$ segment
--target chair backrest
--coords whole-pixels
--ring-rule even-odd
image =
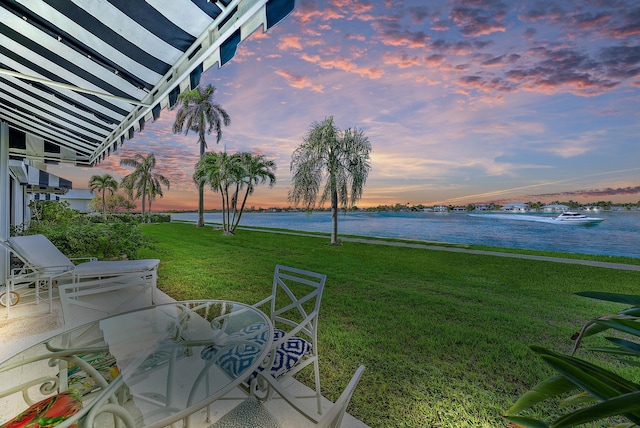
[[[361,365],[352,377],[349,383],[338,399],[327,411],[318,422],[317,427],[326,428],[336,428],[340,427],[343,418],[354,391],[361,378],[363,371],[364,373],[365,366]]]
[[[309,336],[315,341],[317,337],[317,320],[323,291],[326,280],[326,275],[276,264],[274,275],[271,305],[271,319],[275,327],[279,324],[284,324],[290,327],[297,327],[302,324],[301,332]]]
[[[41,271],[60,271],[71,270],[75,267],[71,260],[62,253],[58,249],[50,240],[43,235],[39,235],[20,236],[8,238],[8,242],[11,247],[18,255],[23,260],[36,270]]]

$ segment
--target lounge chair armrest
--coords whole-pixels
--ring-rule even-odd
[[[81,257],[77,258],[70,258],[70,260],[75,262],[76,261],[86,260],[87,261],[98,261],[98,258],[96,257]]]

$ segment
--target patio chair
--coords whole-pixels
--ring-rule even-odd
[[[50,311],[52,310],[52,287],[54,280],[58,280],[63,313],[66,323],[68,320],[69,305],[74,304],[84,306],[92,310],[101,310],[97,306],[83,301],[82,297],[138,286],[144,290],[151,289],[151,303],[154,304],[154,292],[157,280],[157,269],[160,261],[156,259],[111,261],[100,261],[96,258],[70,259],[66,256],[44,235],[10,237],[4,245],[22,261],[23,267],[12,269],[6,281],[6,296],[12,296],[16,289],[26,287],[28,283],[36,285],[36,303],[38,299],[38,290],[44,284],[48,292]],[[12,299],[6,298],[8,316]],[[76,265],[79,260],[87,260]],[[65,279],[68,283],[62,284]]]
[[[349,383],[336,402],[318,419],[310,417],[308,413],[302,410],[303,404],[289,394],[285,388],[271,376],[265,378],[281,397],[297,412],[309,419],[309,426],[325,428],[339,428],[341,424],[354,391],[366,367],[360,366],[352,377]],[[254,428],[273,428],[281,426],[279,420],[284,419],[284,412],[279,411],[277,416],[268,410],[257,398],[250,396],[208,428],[233,428],[241,426],[250,426]],[[296,427],[303,427],[302,422],[296,420]]]
[[[272,295],[255,304],[254,307],[261,308],[269,315],[274,327],[274,335],[271,355],[268,363],[264,365],[249,379],[253,393],[260,394],[261,387],[256,379],[258,372],[282,382],[294,376],[302,370],[309,366],[313,366],[314,378],[314,396],[297,398],[310,398],[315,397],[317,404],[317,415],[322,413],[317,337],[318,317],[322,295],[326,279],[326,275],[281,265],[276,265],[274,273]]]
[[[321,398],[317,338],[317,326],[319,309],[323,290],[326,280],[326,275],[285,266],[277,265],[274,274],[272,292],[273,294],[252,306],[263,310],[269,317],[274,327],[274,336],[269,357],[263,365],[246,380],[243,386],[246,391],[264,398],[271,392],[267,385],[258,385],[257,374],[265,372],[270,376],[282,382],[292,377],[305,368],[312,366],[315,383],[314,395],[299,398],[315,398],[317,405],[317,416],[321,413]],[[218,355],[222,351],[216,346],[209,346],[202,349],[201,356],[205,361],[216,357],[219,366],[234,377],[247,360],[252,360],[258,351],[254,348],[238,347],[225,350],[224,355]],[[259,324],[253,328],[261,331]]]

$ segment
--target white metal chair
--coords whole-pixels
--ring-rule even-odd
[[[260,308],[267,312],[274,327],[274,337],[270,359],[260,370],[265,377],[270,376],[281,382],[292,377],[307,367],[312,366],[314,373],[314,395],[300,398],[315,398],[317,402],[317,415],[322,413],[317,339],[319,310],[323,291],[326,280],[326,275],[300,269],[285,266],[277,265],[274,272],[272,295],[253,306]],[[251,385],[252,393],[259,395],[265,391],[256,377],[258,373],[254,373],[254,378],[249,380]]]
[[[360,366],[352,377],[349,383],[336,402],[318,419],[310,417],[308,413],[302,410],[303,404],[290,394],[272,377],[266,375],[265,379],[286,402],[294,409],[309,419],[309,426],[321,428],[339,428],[341,424],[354,391],[366,367]],[[234,408],[208,428],[235,428],[242,427],[263,428],[272,428],[281,426],[278,419],[284,419],[279,415],[275,415],[271,412],[256,398],[251,396]]]
[[[1,243],[20,259],[24,266],[11,271],[9,278],[3,279],[6,283],[5,298],[8,316],[12,302],[12,297],[17,295],[16,288],[25,287],[30,283],[36,285],[36,302],[39,297],[37,293],[41,284],[45,284],[48,290],[51,311],[52,285],[54,279],[66,279],[69,284],[59,286],[63,312],[66,321],[69,303],[81,304],[81,297],[89,295],[122,289],[135,285],[151,289],[151,303],[154,304],[154,292],[157,280],[157,270],[160,260],[155,259],[112,261],[100,261],[96,258],[70,259],[65,255],[44,235],[14,236]],[[88,306],[89,309],[97,311],[98,307]],[[73,261],[87,260],[76,265]]]

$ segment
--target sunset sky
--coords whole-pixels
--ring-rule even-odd
[[[231,125],[223,129],[223,140],[217,145],[213,134],[208,139],[209,150],[253,151],[277,162],[277,183],[272,189],[263,184],[248,200],[249,207],[287,207],[291,155],[313,122],[333,115],[338,128],[361,128],[372,144],[371,170],[359,207],[387,204],[452,204],[570,200],[586,203],[595,201],[636,202],[640,199],[640,5],[637,0],[524,1],[472,0],[440,1],[426,0],[297,0],[295,12],[267,33],[257,32],[240,45],[235,58],[221,69],[214,67],[204,74],[200,85],[212,84],[217,88],[215,98],[231,115]],[[171,188],[153,204],[153,209],[197,209],[197,190],[191,178],[198,155],[197,134],[173,135],[171,129],[175,112],[167,111],[94,169],[64,165],[48,167],[50,172],[73,181],[74,189],[87,188],[90,175],[109,173],[119,179],[130,171],[119,166],[120,157],[155,153],[159,171],[171,181]],[[205,208],[219,208],[219,195],[206,191]]]

